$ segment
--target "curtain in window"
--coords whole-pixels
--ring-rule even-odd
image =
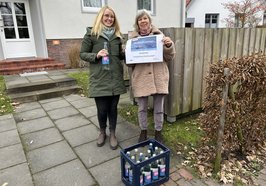
[[[151,11],[151,0],[138,0],[138,10],[143,9],[145,9]]]
[[[100,0],[83,0],[84,4],[84,7],[102,7],[102,1]]]

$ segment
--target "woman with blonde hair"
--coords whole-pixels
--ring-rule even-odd
[[[97,115],[100,129],[100,133],[97,142],[97,146],[101,148],[105,143],[106,138],[107,118],[109,122],[110,139],[109,140],[111,149],[115,150],[118,146],[118,142],[115,134],[117,121],[117,107],[119,100],[121,94],[126,93],[126,89],[123,77],[123,66],[120,60],[124,59],[125,55],[122,49],[122,36],[117,18],[113,9],[108,6],[104,6],[98,13],[94,22],[92,29],[88,28],[82,42],[80,53],[81,59],[89,63],[89,96],[95,99],[97,110]]]

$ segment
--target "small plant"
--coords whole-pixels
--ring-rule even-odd
[[[3,76],[0,76],[0,115],[9,114],[7,113],[12,113],[13,111],[13,106],[12,106],[10,98],[7,96],[5,90],[6,90],[4,78]]]
[[[77,73],[73,73],[67,74],[71,77],[75,79],[76,79],[77,83],[81,88],[82,89],[80,93],[81,95],[82,93],[82,95],[87,97],[88,96],[88,92],[89,78],[89,73],[88,71],[85,71]]]

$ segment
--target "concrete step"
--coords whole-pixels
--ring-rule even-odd
[[[37,101],[45,99],[48,99],[56,97],[60,97],[65,95],[69,95],[74,93],[78,93],[81,89],[79,86],[75,85],[72,85],[68,86],[61,86],[45,89],[38,90],[25,92],[14,93],[10,93],[8,94],[12,101],[15,102],[24,103],[28,102]]]
[[[77,84],[75,79],[60,73],[57,75],[61,77],[52,76],[54,78],[49,77],[50,73],[43,75],[31,75],[23,77],[15,75],[11,76],[5,76],[6,86],[6,91],[9,96],[13,102],[18,102],[22,103],[42,100],[56,97],[60,97],[64,95],[68,95],[74,93],[78,93],[81,89]]]
[[[66,78],[68,77],[60,79],[47,81],[35,82],[25,84],[11,85],[7,85],[6,89],[8,94],[12,94],[29,92],[33,91],[49,89],[57,87],[65,87],[69,86],[76,85],[76,80],[70,77],[68,78]]]

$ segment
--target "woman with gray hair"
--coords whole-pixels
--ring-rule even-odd
[[[138,117],[139,125],[141,130],[140,135],[138,141],[141,142],[147,140],[147,131],[148,127],[147,118],[148,96],[153,96],[154,117],[155,139],[160,142],[162,142],[162,138],[161,131],[163,127],[164,115],[163,107],[164,103],[164,99],[165,95],[169,93],[168,89],[169,79],[169,72],[168,68],[167,63],[173,60],[175,53],[175,47],[173,41],[169,37],[163,36],[162,43],[163,41],[163,61],[154,63],[139,63],[131,65],[132,69],[132,74],[131,79],[133,94],[136,99],[137,97],[138,109]],[[131,38],[162,34],[163,34],[159,29],[152,25],[152,20],[150,14],[145,10],[140,10],[136,16],[135,21],[134,27],[135,29],[131,35]]]

